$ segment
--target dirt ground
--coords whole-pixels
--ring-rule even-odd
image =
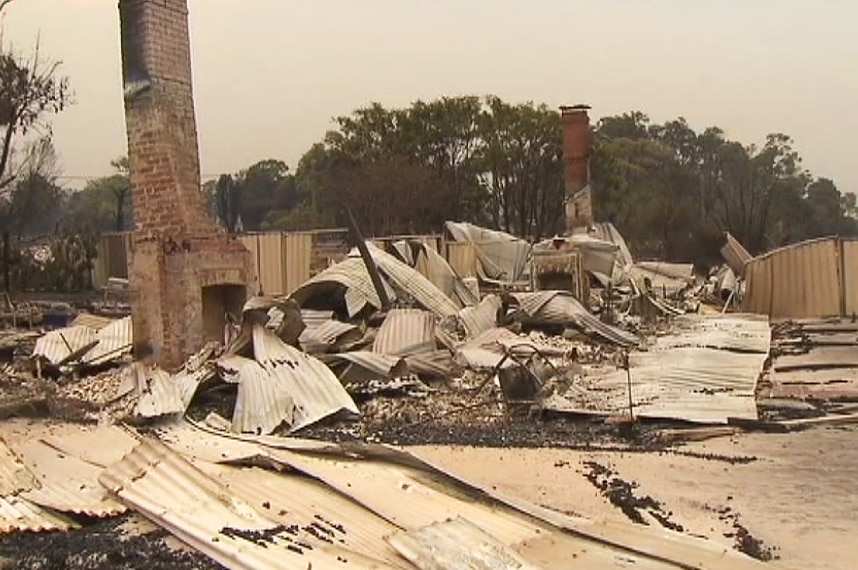
[[[14,533],[0,538],[0,568],[32,570],[216,570],[222,567],[201,554],[188,550],[163,531],[133,514],[110,519],[82,521],[82,528],[65,532],[29,533]]]
[[[854,492],[858,473],[858,428],[845,429],[823,428],[788,434],[745,434],[686,445],[673,451],[649,452],[583,451],[564,449],[506,449],[451,446],[417,446],[408,450],[469,480],[556,510],[602,521],[627,521],[639,517],[643,524],[660,524],[749,551],[777,566],[809,570],[849,569],[858,555],[858,493]]]

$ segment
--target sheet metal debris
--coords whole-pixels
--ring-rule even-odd
[[[521,310],[524,314],[524,322],[528,324],[541,325],[575,326],[588,333],[618,345],[628,347],[637,345],[640,341],[635,335],[601,322],[598,318],[593,315],[578,301],[571,294],[561,291],[542,291],[527,293],[513,293],[514,298],[518,301]]]
[[[470,243],[475,247],[478,264],[477,270],[481,279],[489,283],[508,284],[520,283],[527,284],[530,278],[528,261],[532,247],[527,242],[507,233],[483,228],[467,223],[446,222],[446,228],[456,241]]]
[[[480,569],[503,570],[538,570],[542,567],[529,563],[514,551],[465,519],[459,518],[452,520],[427,526],[413,531],[396,533],[387,540],[406,558],[421,570],[463,570]]]
[[[343,298],[350,317],[355,316],[368,305],[381,309],[381,303],[373,286],[368,272],[360,257],[351,256],[342,262],[329,268],[312,278],[293,293],[292,297],[304,307],[310,307],[310,302],[330,302],[330,296]],[[369,251],[383,276],[383,284],[390,300],[397,299],[397,290],[417,301],[421,306],[442,317],[455,315],[458,310],[455,304],[424,276],[395,257],[368,244]]]
[[[255,325],[252,332],[254,360],[229,355],[219,360],[218,365],[228,379],[239,384],[241,408],[236,407],[236,415],[233,419],[233,427],[241,431],[269,433],[283,422],[289,423],[290,431],[296,431],[333,414],[343,411],[358,414],[358,409],[333,372],[317,359],[286,344],[271,331],[260,325]]]
[[[650,352],[632,352],[629,356],[630,370],[604,368],[592,369],[565,394],[553,394],[543,404],[547,409],[577,413],[588,413],[674,419],[700,423],[726,424],[731,418],[757,420],[755,390],[769,353],[768,341],[761,332],[764,322],[755,317],[747,317],[742,324],[735,315],[731,321],[717,318],[710,321],[691,320],[688,328],[659,339]],[[632,410],[629,410],[629,383],[631,383]],[[748,351],[738,353],[737,347]],[[724,348],[707,348],[716,345]],[[756,345],[750,340],[756,337]]]
[[[393,356],[403,356],[434,351],[436,343],[435,336],[435,318],[431,313],[417,309],[394,309],[389,312],[377,333],[373,345],[373,352]]]
[[[59,366],[75,356],[80,357],[98,341],[95,331],[88,327],[80,326],[59,329],[49,332],[37,340],[33,353],[33,357],[41,357],[53,364]]]

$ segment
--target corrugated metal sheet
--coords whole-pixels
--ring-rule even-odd
[[[655,344],[651,349],[655,351],[683,347],[713,348],[745,352],[768,353],[771,347],[771,331],[768,316],[734,313],[721,315],[684,315],[676,317],[671,324],[671,333],[657,338]]]
[[[0,498],[0,534],[15,532],[36,532],[63,531],[78,528],[78,524],[65,517],[46,509],[40,507],[20,497],[12,495]]]
[[[332,290],[331,285],[335,284],[346,288],[346,303],[351,317],[368,304],[380,309],[381,304],[373,286],[367,270],[360,257],[352,257],[324,271],[307,282],[293,294],[293,298],[303,306],[312,298],[335,294],[336,286]],[[385,280],[393,284],[399,289],[405,292],[421,305],[439,316],[453,316],[457,311],[456,305],[426,278],[391,255],[368,244],[370,252]],[[397,297],[392,290],[386,285],[391,301]]]
[[[503,358],[507,352],[526,357],[537,351],[546,356],[563,356],[563,351],[555,347],[538,343],[526,337],[521,337],[505,328],[492,328],[470,341],[458,347],[456,351],[455,361],[460,365],[475,369],[494,369],[504,359],[503,367],[511,367],[516,365],[514,361]]]
[[[283,242],[285,253],[285,261],[284,290],[282,294],[289,295],[304,283],[311,278],[312,249],[313,245],[313,234],[301,232],[289,232],[284,235]]]
[[[332,297],[344,294],[342,289],[346,289],[348,311],[350,316],[354,316],[368,304],[380,309],[381,304],[362,259],[358,257],[351,257],[323,271],[306,282],[293,293],[292,297],[303,307],[311,299],[333,305],[337,304],[330,302]],[[396,298],[395,294],[389,285],[385,283],[388,295],[391,300]]]
[[[474,307],[466,307],[459,312],[459,318],[469,337],[473,338],[496,326],[498,313],[502,307],[502,300],[496,295],[489,295],[484,298],[480,304]]]
[[[383,538],[397,531],[397,527],[385,521],[349,499],[331,491],[328,487],[312,479],[299,475],[264,470],[256,468],[239,468],[194,461],[195,466],[228,489],[231,494],[276,520],[279,525],[299,529],[300,539],[309,538],[309,543],[321,548],[329,545],[306,530],[315,523],[323,528],[331,526],[325,521],[342,527],[335,530],[341,558],[347,561],[340,564],[349,567],[353,560],[375,561],[398,568],[413,568]]]
[[[376,568],[392,568],[376,560],[370,561],[357,553],[323,538],[330,532],[333,537],[341,533],[335,526],[321,521],[304,520],[292,517],[289,524],[284,524],[261,505],[253,506],[164,446],[153,441],[145,441],[121,461],[102,474],[100,482],[136,510],[189,545],[230,569],[257,570],[292,568],[333,568],[342,566],[344,558],[350,567],[365,569]],[[248,540],[224,529],[235,529],[239,531],[270,531],[270,540]]]
[[[27,491],[22,492],[21,496],[28,501],[43,507],[66,513],[80,514],[95,517],[110,517],[125,512],[125,507],[110,497],[98,483],[97,478],[101,469],[72,455],[62,453],[40,440],[30,439],[14,446],[14,450],[38,481],[38,485]]]
[[[611,242],[619,248],[619,253],[618,260],[623,268],[634,263],[632,255],[624,238],[612,223],[608,222],[594,224],[593,236],[604,241]]]
[[[430,352],[435,349],[435,318],[432,313],[416,309],[395,309],[390,311],[376,334],[373,346],[373,353],[395,356],[405,356],[411,354]]]
[[[430,352],[417,354],[412,354],[405,357],[405,361],[410,372],[421,377],[449,378],[455,365],[451,353],[446,350],[439,350]]]
[[[81,326],[88,327],[96,331],[97,331],[113,323],[117,319],[86,313],[80,313],[69,325],[73,327]]]
[[[440,317],[447,317],[457,315],[458,309],[451,299],[445,295],[426,278],[414,269],[404,264],[391,255],[375,248],[370,248],[371,255],[380,269],[395,286],[404,291],[422,306]]]
[[[478,277],[476,247],[473,243],[467,242],[446,242],[446,259],[453,270],[462,277]]]
[[[119,358],[131,352],[133,340],[132,323],[130,316],[115,321],[97,332],[98,344],[83,356],[83,361],[91,365],[102,364]]]
[[[747,289],[743,308],[748,312],[766,314],[774,318],[798,318],[835,316],[841,313],[842,284],[840,275],[841,263],[837,238],[827,238],[792,245],[753,259],[746,266]]]
[[[387,539],[402,555],[422,570],[538,570],[542,568],[528,562],[511,549],[465,519],[459,518],[438,523],[420,529],[398,533]]]
[[[858,239],[844,239],[842,242],[842,255],[843,265],[842,270],[844,290],[844,316],[849,316],[858,314]]]
[[[665,292],[669,295],[673,295],[689,286],[693,281],[693,264],[679,264],[663,262],[639,262],[626,269],[626,273],[629,278],[634,279],[638,287],[643,288],[646,279],[648,279],[654,292],[659,293]]]
[[[769,354],[769,340],[765,331],[768,327],[764,320],[733,315],[713,318],[687,317],[679,320],[679,324],[672,334],[659,338],[652,352],[632,352],[629,356],[635,416],[674,419],[702,423],[725,424],[730,418],[757,419],[755,396],[756,385]],[[591,371],[567,393],[553,397],[543,404],[549,409],[581,413],[612,414],[627,414],[629,405],[628,376],[625,370],[598,368]],[[708,348],[720,345],[726,349]]]
[[[31,489],[35,483],[35,478],[23,463],[1,439],[0,441],[0,496],[7,496],[16,494],[21,491]]]
[[[50,331],[36,341],[33,357],[42,357],[54,365],[61,365],[73,355],[82,355],[84,350],[97,342],[96,332],[92,329],[82,326],[76,326]]]
[[[529,266],[528,262],[532,246],[525,241],[509,234],[476,226],[468,223],[446,222],[446,228],[457,242],[474,243],[478,263],[477,268],[478,276],[489,282],[510,283],[529,282]]]
[[[640,341],[635,335],[601,322],[598,318],[593,315],[570,294],[562,291],[541,291],[528,293],[514,293],[513,295],[519,303],[521,309],[528,317],[527,322],[534,324],[544,324],[570,326],[577,326],[587,333],[596,335],[603,339],[621,346],[636,346]]]
[[[363,333],[360,328],[355,325],[334,320],[327,320],[320,323],[312,322],[312,329],[309,324],[299,337],[299,343],[304,351],[310,353],[319,353],[326,352],[339,341],[346,342],[356,342],[363,337]]]
[[[408,370],[405,360],[401,357],[384,355],[367,351],[352,351],[346,353],[327,355],[325,359],[333,365],[344,362],[349,364],[339,375],[344,382],[358,382],[377,379],[398,377],[406,374]]]
[[[218,363],[225,381],[238,384],[238,392],[233,414],[231,427],[235,433],[271,434],[282,424],[293,425],[294,403],[282,376],[272,374],[256,361],[236,355],[228,355],[221,358]]]
[[[399,529],[418,531],[426,526],[460,518],[469,522],[532,564],[540,564],[548,568],[565,568],[572,559],[578,567],[595,569],[635,568],[642,570],[673,570],[693,568],[712,570],[732,570],[760,568],[764,565],[727,547],[662,529],[632,525],[612,526],[568,516],[499,494],[493,488],[471,484],[412,455],[386,447],[368,445],[338,449],[336,445],[283,438],[211,435],[195,430],[181,429],[181,433],[171,432],[172,446],[193,457],[209,456],[216,462],[263,455],[274,463],[294,468],[302,480],[326,483],[337,492],[332,493],[319,487],[319,501],[309,492],[306,497],[313,514],[324,508],[334,508],[335,518],[324,517],[349,527],[364,528],[363,522],[368,521],[367,532],[379,535],[374,522],[353,507],[358,504]],[[267,498],[272,506],[265,511],[270,516],[283,499],[285,510],[303,513],[305,507],[284,502],[306,498],[303,489],[295,490],[285,481],[275,485],[267,495],[256,485],[258,499],[248,501],[252,506]],[[349,510],[332,503],[339,497],[350,497]],[[370,551],[380,557],[385,550],[374,546]],[[245,496],[241,490],[235,490],[239,497]]]
[[[122,381],[114,397],[119,398],[134,391],[137,397],[137,403],[135,409],[136,416],[150,418],[184,413],[187,405],[184,401],[190,402],[201,378],[194,374],[181,373],[175,377],[156,366],[149,367],[140,362],[133,362],[122,371]]]
[[[282,342],[275,334],[261,326],[255,326],[253,330],[253,340],[254,358],[270,377],[275,377],[294,403],[293,422],[290,427],[291,431],[295,431],[340,411],[346,411],[356,414],[360,412],[333,372],[318,360]],[[262,408],[268,411],[276,411],[282,407],[274,401]],[[283,392],[265,393],[272,396]]]
[[[417,257],[415,268],[439,289],[443,293],[463,307],[476,305],[479,301],[479,297],[470,289],[442,256],[433,248],[429,246],[422,246]]]
[[[737,276],[742,277],[744,273],[745,266],[752,258],[751,254],[747,251],[743,245],[728,232],[726,232],[725,237],[726,241],[725,245],[721,248],[720,253],[727,263]]]

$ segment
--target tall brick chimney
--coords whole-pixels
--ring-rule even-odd
[[[222,340],[225,312],[238,314],[246,298],[254,292],[255,275],[250,254],[243,245],[229,238],[216,225],[207,212],[201,187],[197,132],[193,97],[187,0],[120,0],[126,123],[135,227],[129,270],[135,345],[151,345],[163,367],[175,368],[210,340]]]
[[[592,141],[588,111],[591,107],[584,105],[561,107],[561,118],[563,133],[563,154],[565,185],[566,229],[569,234],[579,231],[586,231],[594,222],[591,202],[589,161]]]

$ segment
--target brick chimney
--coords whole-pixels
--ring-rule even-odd
[[[594,223],[591,200],[589,159],[591,151],[592,137],[588,112],[591,107],[584,105],[561,107],[561,118],[563,133],[563,154],[565,187],[566,229],[569,234],[584,231]]]
[[[174,369],[209,340],[222,340],[225,312],[239,314],[246,297],[254,292],[255,278],[251,256],[244,246],[225,235],[209,216],[201,188],[198,144],[193,97],[187,0],[119,0],[120,11],[126,123],[135,226],[129,270],[135,345],[150,345],[163,366]]]

